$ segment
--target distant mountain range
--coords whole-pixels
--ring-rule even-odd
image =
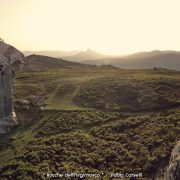
[[[147,69],[157,67],[165,68],[175,70],[180,70],[180,52],[174,51],[161,51],[155,50],[157,51],[146,52],[142,52],[126,56],[113,58],[106,58],[99,60],[90,60],[92,61],[87,60],[82,63],[101,65],[106,64],[111,64],[111,65],[126,69]]]
[[[95,60],[106,58],[111,58],[114,56],[110,56],[99,53],[90,49],[85,50],[87,51],[25,51],[23,52],[25,56],[28,56],[34,54],[38,55],[42,55],[52,57],[65,59],[71,61],[81,62],[87,60],[93,60],[97,59]]]
[[[85,50],[87,51],[82,51],[74,55],[70,56],[63,57],[66,59],[72,61],[82,62],[86,60],[95,60],[93,59],[99,60],[105,58],[111,58],[114,56],[110,56],[102,54],[90,49]]]
[[[27,51],[23,53],[26,55],[31,54],[35,54],[44,55],[48,56],[61,58],[66,60],[76,62],[80,62],[85,64],[98,65],[112,65],[120,68],[129,69],[147,69],[151,68],[158,67],[176,70],[180,70],[180,52],[176,51],[162,51],[156,50],[148,52],[141,52],[129,55],[116,57],[118,56],[110,56],[99,53],[90,49],[87,49],[87,51],[72,51],[68,52],[58,51],[43,51],[33,52]]]

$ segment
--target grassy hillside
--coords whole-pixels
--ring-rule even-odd
[[[41,111],[34,109],[24,110],[16,106],[16,110],[19,122],[19,125],[5,135],[0,137],[0,177],[6,179],[46,179],[45,172],[52,173],[64,173],[68,172],[87,173],[100,173],[103,180],[109,179],[111,173],[120,172],[132,173],[133,172],[142,173],[143,177],[147,177],[152,178],[161,177],[168,162],[172,149],[180,137],[180,111],[179,107],[180,95],[180,73],[175,71],[163,70],[123,70],[112,68],[72,68],[63,68],[58,69],[51,66],[48,70],[38,71],[23,71],[18,74],[15,83],[15,99],[25,99],[30,95],[39,95],[45,97],[45,110]]]
[[[96,66],[80,64],[80,63],[66,61],[62,59],[59,59],[51,57],[39,55],[31,55],[27,57],[26,61],[26,65],[24,66],[23,67],[22,71],[30,72],[33,71],[37,71],[35,72],[42,71],[46,71],[50,69],[60,69],[58,68],[64,69],[62,68],[66,69],[87,68],[92,68]]]
[[[135,79],[127,78],[123,78],[118,75],[117,76],[95,79],[92,80],[84,84],[75,98],[75,101],[79,104],[87,107],[91,107],[95,108],[108,110],[129,111],[158,110],[171,107],[178,107],[180,104],[180,83],[179,79],[165,79],[157,78],[155,79],[151,78],[145,79],[147,78],[141,79],[137,78]]]
[[[18,178],[41,179],[45,178],[44,172],[54,173],[59,172],[63,173],[70,172],[84,173],[82,172],[104,173],[104,179],[109,179],[110,173],[115,172],[142,172],[144,177],[151,177],[155,176],[160,172],[159,167],[167,163],[172,149],[179,138],[180,125],[179,122],[180,113],[178,109],[173,111],[167,111],[162,113],[130,116],[116,113],[113,114],[99,111],[83,111],[79,112],[71,111],[66,112],[58,111],[47,111],[30,121],[28,125],[20,125],[8,136],[12,137],[2,141],[0,157],[1,157],[1,163],[0,176],[4,178]]]

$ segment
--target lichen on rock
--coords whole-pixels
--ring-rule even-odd
[[[12,46],[0,41],[0,133],[4,133],[8,131],[11,127],[17,124],[16,115],[14,111],[13,94],[13,82],[15,75],[16,71],[20,68],[22,63],[23,63],[25,58],[23,54],[18,50]]]

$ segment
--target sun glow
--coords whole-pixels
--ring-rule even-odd
[[[180,13],[179,9],[180,5],[180,0],[138,0],[134,1],[130,0],[0,0],[0,36],[8,43],[12,44],[21,50],[83,50],[90,48],[108,54],[125,54],[140,51],[147,51],[155,49],[165,50],[169,49],[174,50],[180,50],[180,20],[179,22]]]

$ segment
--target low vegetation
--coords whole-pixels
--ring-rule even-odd
[[[62,133],[71,131],[79,129],[84,129],[88,130],[91,127],[101,125],[101,124],[109,122],[119,118],[126,117],[127,115],[119,113],[111,112],[113,113],[108,112],[96,111],[89,111],[85,110],[87,111],[74,111],[50,112],[46,117],[38,126],[36,130],[37,134],[36,136],[41,137],[47,135],[55,135],[59,133]]]
[[[123,111],[137,111],[154,110],[172,107],[176,107],[180,105],[180,85],[179,81],[168,80],[162,79],[151,79],[145,80],[147,79],[140,80],[126,79],[122,79],[122,77],[116,76],[112,77],[106,78],[101,78],[89,81],[83,86],[75,98],[75,102],[83,106],[96,108],[99,109]]]
[[[34,138],[29,141],[29,142],[22,152],[17,152],[15,156],[5,163],[0,171],[1,177],[7,178],[9,177],[22,179],[26,176],[33,179],[36,178],[43,179],[43,172],[55,173],[59,172],[63,173],[68,172],[76,172],[80,173],[84,172],[103,173],[108,177],[111,172],[126,172],[130,173],[135,172],[142,172],[144,177],[153,177],[160,163],[168,160],[173,147],[179,138],[180,130],[180,114],[179,110],[174,110],[161,113],[122,118],[117,114],[112,115],[96,111],[97,112],[72,112],[68,114],[64,113],[53,113],[56,121],[52,121],[53,114],[49,114],[44,121],[40,120],[40,123],[32,130],[36,132]],[[78,119],[82,119],[82,123],[78,124]],[[90,128],[89,131],[85,128],[88,124]]]
[[[180,99],[180,76],[179,72],[165,70],[120,70],[112,69],[78,69],[80,70],[58,69],[39,72],[31,72],[25,71],[18,74],[15,85],[15,98],[20,99],[25,99],[30,95],[39,95],[45,97],[45,111],[16,109],[19,121],[19,125],[7,134],[0,138],[0,178],[5,179],[47,179],[44,173],[64,173],[68,172],[87,173],[104,173],[102,179],[109,179],[110,173],[122,172],[131,173],[133,172],[142,173],[144,178],[152,178],[162,177],[163,171],[169,160],[170,154],[174,146],[180,138],[180,111],[179,107]]]

